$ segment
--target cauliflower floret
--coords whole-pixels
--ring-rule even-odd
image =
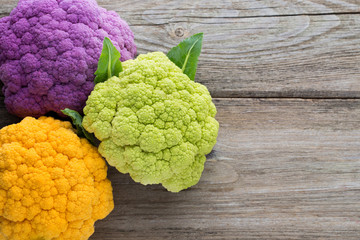
[[[111,183],[107,178],[107,165],[95,148],[85,139],[80,139],[74,132],[69,122],[64,122],[48,117],[42,117],[37,120],[28,116],[19,123],[5,127],[0,130],[0,239],[15,240],[33,240],[37,239],[48,240],[87,240],[94,231],[94,222],[99,219],[105,218],[112,210],[114,206]]]
[[[5,103],[9,112],[20,117],[32,116],[38,117],[52,111],[62,115],[61,109],[70,108],[81,112],[90,93],[94,86],[94,73],[97,67],[97,62],[101,53],[102,43],[105,37],[109,37],[120,52],[122,61],[133,58],[136,53],[136,47],[134,43],[134,36],[127,23],[120,18],[114,11],[108,11],[98,6],[95,0],[20,0],[16,8],[14,8],[9,16],[0,19],[0,79],[4,83],[3,92],[5,96]]]
[[[216,109],[211,97],[206,87],[192,81],[173,63],[162,53],[157,52],[139,56],[136,60],[129,60],[123,63],[123,70],[118,77],[113,77],[105,82],[96,85],[88,100],[84,109],[84,115],[83,125],[87,131],[94,133],[97,138],[102,141],[99,147],[99,152],[106,158],[110,165],[115,166],[121,173],[129,173],[134,180],[143,184],[161,184],[170,191],[177,192],[196,184],[199,180],[204,167],[205,157],[212,149],[216,142],[219,126],[215,119]]]

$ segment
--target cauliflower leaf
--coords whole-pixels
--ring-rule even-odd
[[[197,70],[198,58],[200,55],[201,49],[202,47],[203,33],[198,33],[188,38],[183,41],[177,46],[173,48],[168,52],[167,57],[179,67],[191,80],[195,80],[196,70]]]
[[[98,67],[95,73],[96,77],[95,76],[94,82],[95,84],[106,81],[108,79],[113,76],[118,76],[118,75],[122,70],[122,65],[120,60],[121,56],[120,52],[118,51],[109,38],[105,37],[104,41],[103,42],[103,48],[98,63]]]
[[[95,145],[95,141],[94,136],[85,130],[82,125],[82,116],[76,111],[67,108],[63,110],[60,111],[64,114],[68,116],[72,119],[73,124],[76,128],[77,132],[77,135],[80,137],[84,137],[89,140],[89,142],[93,145]]]

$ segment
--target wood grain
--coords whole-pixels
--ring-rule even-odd
[[[96,224],[96,231],[92,239],[214,239],[359,239],[360,231],[360,118],[360,100],[310,100],[288,99],[216,99],[215,102],[219,112],[217,116],[221,126],[217,145],[209,156],[200,183],[189,190],[176,194],[168,193],[159,186],[143,186],[133,182],[128,176],[119,174],[112,167],[109,172],[113,185],[116,208],[110,216]]]
[[[134,32],[138,43],[140,53],[159,50],[166,52],[181,40],[197,32],[204,32],[204,45],[196,80],[208,86],[214,97],[282,97],[327,98],[360,97],[359,71],[360,31],[360,15],[354,14],[328,14],[308,15],[301,5],[294,6],[287,8],[275,8],[275,0],[261,6],[255,5],[261,1],[252,1],[253,9],[239,1],[186,1],[180,8],[175,1],[163,1],[155,6],[135,7],[136,11],[127,11],[124,2],[117,4],[109,4],[104,6],[117,10],[119,14],[129,21]],[[329,6],[313,3],[313,11],[320,13],[338,12]],[[285,1],[277,1],[279,6]]]
[[[200,183],[190,189],[177,194],[166,192],[160,185],[144,186],[133,182],[127,175],[120,174],[111,167],[108,175],[114,187],[115,210],[107,218],[96,223],[96,231],[91,239],[113,240],[118,239],[255,239],[359,239],[360,229],[360,99],[345,100],[257,99],[214,99],[218,112],[217,118],[220,124],[218,142],[213,151],[208,157]],[[3,105],[0,109],[0,127],[19,120],[7,114]]]
[[[360,4],[358,0],[305,0],[301,1],[291,0],[268,0],[264,1],[250,0],[241,0],[243,1],[229,0],[220,2],[215,0],[197,0],[193,1],[189,0],[185,0],[180,2],[173,0],[159,0],[155,1],[125,0],[121,1],[109,0],[96,0],[100,5],[110,10],[115,10],[124,14],[127,16],[133,15],[138,11],[149,9],[161,9],[167,11],[177,10],[177,16],[185,16],[189,15],[196,16],[195,11],[207,12],[209,16],[213,16],[212,13],[221,10],[229,10],[235,12],[239,12],[241,16],[248,17],[274,16],[295,15],[328,14],[334,14],[355,13],[360,12]],[[18,0],[1,0],[0,14],[8,14],[17,4]],[[199,9],[194,9],[195,5]]]
[[[360,2],[356,0],[323,0],[303,1],[277,0],[257,1],[253,0],[237,1],[233,0],[223,1],[199,1],[188,0],[179,2],[167,0],[155,1],[130,1],[100,0],[100,5],[108,9],[115,10],[129,23],[135,34],[139,54],[151,51],[167,51],[183,39],[197,32],[205,32],[204,45],[196,80],[207,86],[214,97],[262,97],[335,98],[360,98],[360,13]],[[0,14],[5,15],[15,6],[17,0],[3,0],[4,4],[0,8]]]

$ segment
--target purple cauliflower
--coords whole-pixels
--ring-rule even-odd
[[[95,0],[20,0],[16,8],[12,10],[11,15],[0,19],[0,79],[4,85],[2,90],[5,96],[5,103],[9,112],[21,117],[29,116],[38,117],[49,112],[55,112],[62,115],[60,110],[68,108],[81,112],[90,93],[94,86],[94,75],[101,52],[104,38],[109,37],[121,54],[121,62],[135,57],[136,51],[133,34],[127,23],[120,18],[116,12],[107,10],[98,6]]]

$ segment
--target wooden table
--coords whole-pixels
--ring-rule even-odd
[[[199,184],[188,190],[175,194],[167,192],[160,186],[143,186],[132,181],[128,175],[121,175],[111,167],[108,174],[114,186],[115,209],[107,218],[96,223],[96,232],[90,239],[114,240],[119,239],[293,239],[360,239],[360,0],[244,0],[240,1],[194,0],[172,1],[168,0],[148,1],[116,0],[102,0],[98,3],[108,9],[116,10],[130,25],[135,34],[139,53],[154,51],[167,51],[181,40],[197,32],[205,32],[204,45],[196,80],[209,88],[218,110],[217,118],[220,123],[218,142],[205,165],[205,170]],[[1,97],[0,114],[0,127],[20,121],[7,113]],[[17,0],[1,0],[0,16],[6,16],[16,4]]]

